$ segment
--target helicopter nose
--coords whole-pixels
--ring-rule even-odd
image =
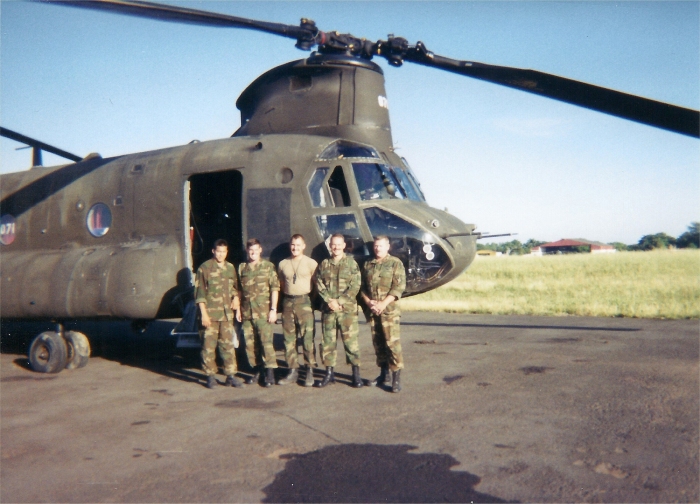
[[[426,215],[419,221],[428,223],[424,227],[415,224],[387,210],[377,206],[364,209],[365,217],[373,236],[384,235],[389,237],[391,245],[390,253],[401,260],[405,266],[407,279],[405,295],[413,295],[433,289],[448,282],[462,273],[472,261],[476,252],[476,237],[471,234],[475,226],[465,224],[449,214],[426,207],[423,211]],[[440,238],[443,234],[460,234],[449,238]],[[416,209],[412,208],[411,213],[415,215]]]

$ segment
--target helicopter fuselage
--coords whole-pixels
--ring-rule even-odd
[[[310,58],[281,65],[260,76],[240,95],[241,128],[230,138],[105,159],[93,155],[77,163],[50,168],[38,167],[0,177],[1,202],[0,257],[2,317],[28,319],[107,318],[148,319],[178,316],[177,297],[191,289],[194,270],[211,255],[212,242],[222,237],[229,242],[229,259],[235,262],[245,261],[244,243],[253,236],[261,241],[265,256],[276,262],[287,256],[290,235],[302,233],[312,256],[318,260],[328,256],[327,243],[334,232],[345,235],[348,251],[361,262],[371,256],[373,236],[388,235],[392,253],[403,261],[407,270],[407,295],[428,291],[459,275],[472,261],[476,252],[474,227],[427,205],[418,181],[407,162],[394,153],[382,70],[374,63],[340,55],[313,54]]]
[[[430,290],[451,280],[468,266],[475,254],[475,236],[441,239],[438,235],[469,232],[474,228],[422,201],[389,193],[380,171],[389,169],[391,159],[345,156],[337,150],[361,148],[337,138],[286,134],[237,137],[106,159],[93,159],[70,165],[2,175],[2,216],[13,216],[12,242],[2,246],[0,263],[2,318],[90,318],[101,317],[148,319],[176,316],[179,311],[172,300],[191,286],[192,271],[211,255],[211,245],[217,237],[229,240],[231,261],[244,260],[244,242],[254,236],[262,242],[265,255],[277,261],[287,256],[290,234],[303,233],[313,256],[319,259],[328,256],[325,242],[334,231],[345,234],[349,252],[361,261],[370,256],[372,235],[389,234],[394,252],[406,262],[409,280],[407,295]],[[380,155],[368,146],[354,153]],[[401,159],[394,159],[393,171],[404,170]],[[374,188],[367,186],[373,181],[383,184]]]

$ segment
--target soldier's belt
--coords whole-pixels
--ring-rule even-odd
[[[294,295],[284,294],[284,297],[290,299],[308,298],[310,294]]]

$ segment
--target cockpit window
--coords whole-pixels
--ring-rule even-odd
[[[355,214],[333,214],[329,215],[322,215],[316,216],[317,223],[327,247],[329,246],[330,236],[335,233],[340,233],[344,235],[346,244],[345,252],[350,254],[361,255],[365,256],[369,254],[361,235]]]
[[[313,207],[324,207],[328,206],[328,199],[323,182],[330,168],[325,167],[323,168],[317,168],[308,185],[308,188]]]
[[[418,201],[425,201],[420,190],[414,183],[409,176],[409,174],[399,167],[391,167],[394,174],[399,181],[402,187],[408,198],[408,199]]]
[[[406,196],[391,169],[385,165],[374,163],[353,163],[353,170],[362,201],[363,200],[386,199],[404,199]]]
[[[338,165],[334,170],[328,181],[333,206],[340,207],[351,206],[350,197],[342,167]]]
[[[406,159],[402,157],[401,159],[404,165],[406,174],[407,174],[415,189],[418,193],[422,201],[425,201],[425,196],[421,189],[421,185],[411,167]]]
[[[364,214],[368,225],[373,236],[384,235],[388,236],[391,244],[390,253],[400,259],[406,267],[407,279],[407,291],[414,292],[419,292],[425,289],[425,286],[442,278],[452,267],[452,263],[435,236],[398,216],[377,207],[372,207],[364,209]]]
[[[330,169],[327,167],[317,168],[307,186],[313,207],[318,208],[329,207],[343,207],[350,206],[351,202],[349,193],[342,166],[336,166],[328,178],[327,183],[324,183]]]
[[[326,160],[346,158],[379,158],[379,155],[376,150],[368,146],[343,140],[339,140],[329,145],[321,154],[318,158]]]

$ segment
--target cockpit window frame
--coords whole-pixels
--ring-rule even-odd
[[[318,156],[317,161],[330,161],[344,159],[365,159],[380,160],[382,159],[376,149],[370,145],[364,144],[357,142],[342,139],[338,139],[328,144]],[[353,149],[360,151],[364,150],[367,155],[354,155],[362,152],[353,152]]]

